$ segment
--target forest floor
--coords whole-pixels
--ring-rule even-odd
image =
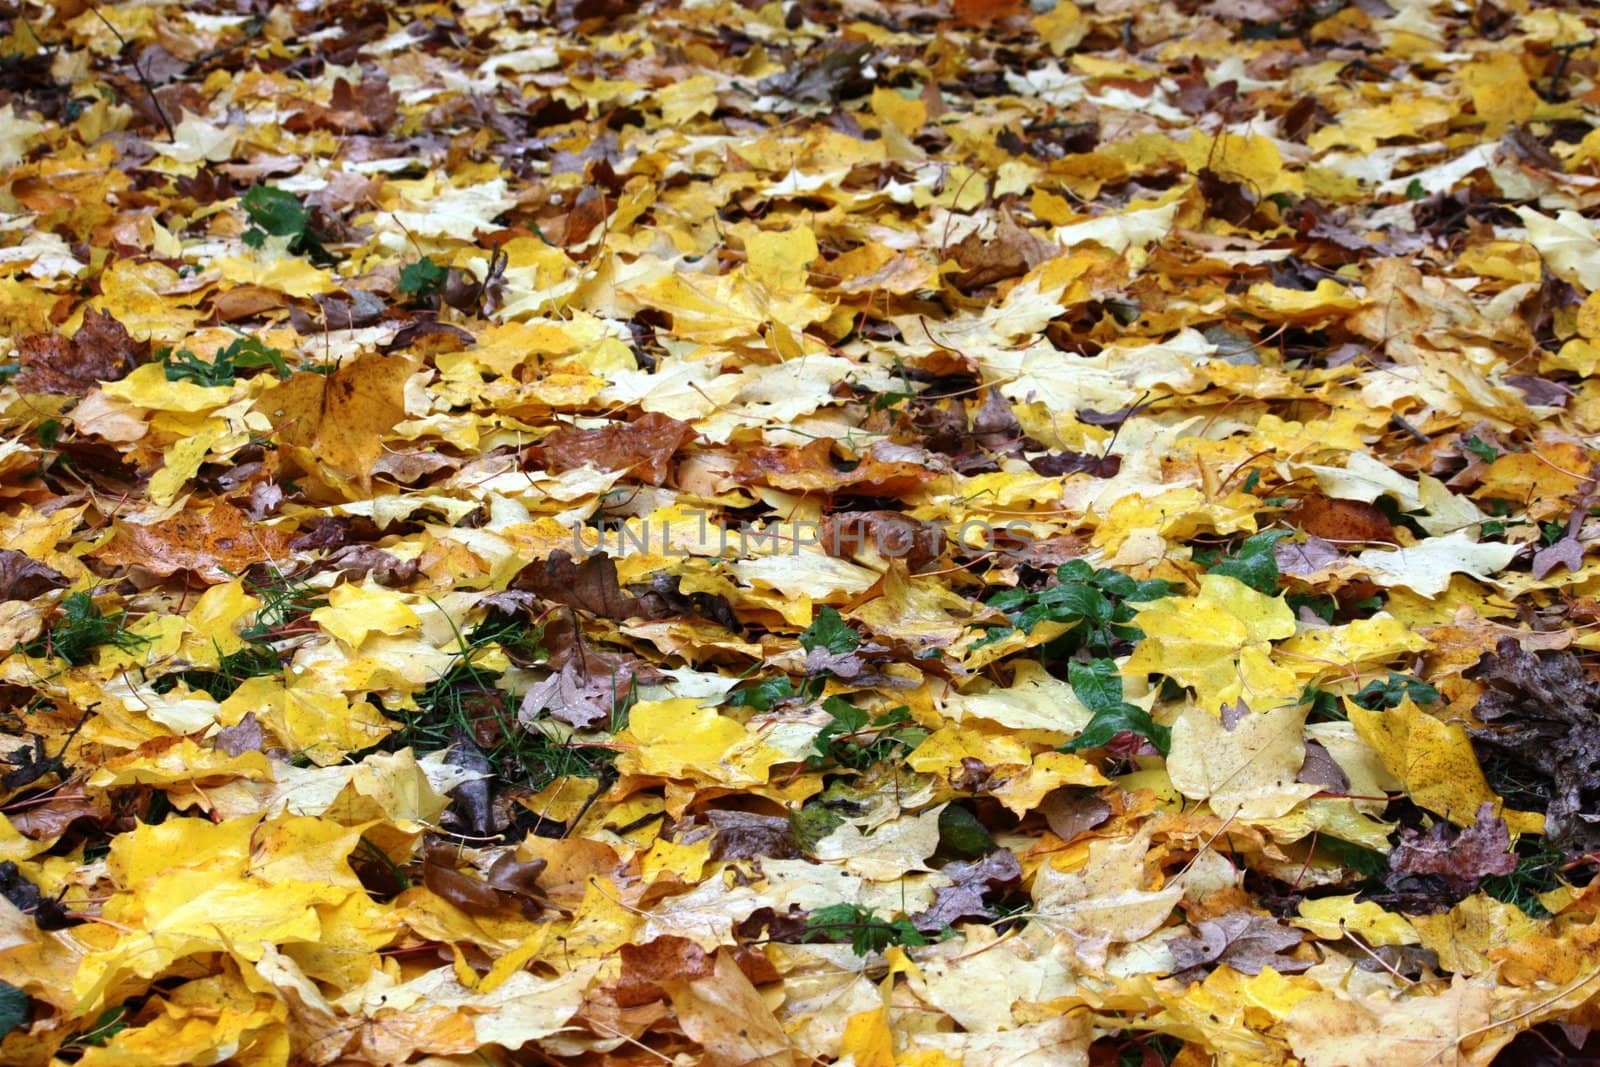
[[[1586,551],[1600,536],[1600,8],[1576,2],[1014,0],[461,3],[21,0],[0,18],[0,817],[0,1062],[16,1065],[299,1064],[900,1065],[1443,1067],[1579,1057],[1600,1009],[1600,577]]]

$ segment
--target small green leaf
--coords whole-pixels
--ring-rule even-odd
[[[819,764],[834,754],[833,750],[835,741],[867,728],[869,717],[866,711],[856,707],[843,698],[835,696],[827,699],[822,707],[831,717],[831,721],[823,727],[814,740],[816,755],[812,757],[812,761]]]
[[[880,918],[872,911],[853,904],[842,903],[813,910],[807,918],[807,931],[801,940],[808,942],[848,940],[854,953],[862,957],[882,951],[891,945],[921,946],[930,943],[908,919],[898,919],[891,922]]]
[[[1074,661],[1068,664],[1069,682],[1080,702],[1092,712],[1099,713],[1113,710],[1123,705],[1123,682],[1115,663],[1111,659],[1100,658],[1085,663]]]
[[[29,998],[23,991],[6,983],[0,982],[0,1035],[8,1033],[27,1022],[29,1012]]]
[[[790,679],[786,676],[775,677],[729,694],[727,702],[730,706],[754,708],[759,711],[767,711],[777,704],[797,696],[798,692]]]
[[[1123,704],[1115,708],[1096,712],[1079,736],[1062,747],[1062,751],[1073,752],[1105,746],[1120,733],[1132,733],[1146,738],[1164,756],[1170,750],[1170,729],[1154,722],[1148,713],[1133,705]]]
[[[1247,539],[1235,553],[1211,567],[1209,573],[1231,577],[1268,596],[1276,593],[1279,578],[1279,570],[1273,551],[1276,542],[1291,535],[1289,531],[1273,530],[1257,534]]]
[[[294,194],[265,185],[258,184],[250,189],[240,201],[252,225],[268,236],[298,236],[304,234],[310,222],[310,214]]]
[[[287,378],[290,370],[280,351],[264,344],[257,339],[241,336],[217,352],[210,361],[201,359],[187,349],[181,349],[175,352],[168,348],[161,349],[157,354],[168,381],[191,381],[199,385],[210,387],[230,385],[236,380],[239,371],[271,368],[279,378]]]
[[[218,358],[232,367],[235,373],[239,370],[270,369],[280,378],[288,377],[289,369],[281,351],[266,345],[257,338],[243,336],[236,339],[220,353]]]
[[[402,268],[399,278],[398,291],[404,295],[426,298],[438,291],[444,286],[448,276],[447,270],[428,257],[423,258]]]
[[[799,641],[808,653],[820,646],[833,653],[842,655],[854,651],[861,643],[861,636],[847,625],[837,610],[824,605],[816,614],[813,623],[799,635]]]
[[[995,843],[989,832],[971,811],[961,805],[949,804],[940,812],[938,823],[940,848],[964,858],[972,858],[985,855],[995,849]]]
[[[1416,704],[1428,704],[1437,702],[1442,698],[1437,689],[1422,680],[1406,675],[1391,672],[1386,680],[1370,682],[1354,695],[1355,702],[1370,710],[1383,710],[1397,707],[1407,696]]]
[[[1042,621],[1071,625],[1072,630],[1047,646],[1053,654],[1070,654],[1084,647],[1108,653],[1115,642],[1137,640],[1144,635],[1129,624],[1137,612],[1129,605],[1171,596],[1173,586],[1162,580],[1139,581],[1111,569],[1096,570],[1082,560],[1072,560],[1058,568],[1056,583],[1039,590],[1010,589],[993,596],[987,605],[1006,614],[1015,628],[1029,634]],[[973,648],[1001,639],[1013,631],[1002,628],[994,629]]]
[[[127,1027],[128,1010],[125,1006],[119,1005],[105,1009],[97,1018],[92,1026],[71,1040],[66,1047],[86,1048],[102,1046]]]
[[[1486,463],[1494,463],[1501,455],[1498,449],[1484,441],[1474,433],[1461,440],[1461,447]]]
[[[1308,721],[1316,722],[1329,721],[1348,721],[1337,694],[1308,685],[1303,690],[1296,704],[1309,705],[1307,716]]]
[[[288,251],[305,254],[315,263],[326,266],[337,262],[337,258],[328,252],[311,228],[311,213],[293,193],[264,185],[255,185],[239,201],[252,225],[241,236],[246,244],[255,248],[262,248],[268,235],[289,238]]]
[[[1077,698],[1094,714],[1080,735],[1063,748],[1068,752],[1103,746],[1120,732],[1131,732],[1147,738],[1163,755],[1167,752],[1170,741],[1170,730],[1154,722],[1146,711],[1124,701],[1122,679],[1114,661],[1103,658],[1084,663],[1075,661],[1068,664],[1069,681]]]

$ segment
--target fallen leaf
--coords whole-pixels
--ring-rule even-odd
[[[1475,823],[1458,832],[1447,823],[1437,823],[1424,834],[1408,829],[1402,829],[1400,841],[1389,857],[1390,873],[1405,876],[1439,876],[1453,894],[1461,898],[1474,890],[1485,877],[1510,875],[1517,868],[1517,859],[1511,850],[1511,840],[1503,819],[1493,814],[1492,805],[1485,802],[1478,810]]]
[[[98,383],[122,379],[148,357],[149,345],[134,341],[125,327],[107,311],[86,310],[82,324],[70,340],[58,334],[35,334],[22,339],[17,352],[21,370],[16,379],[17,387],[21,392],[81,396]]]
[[[274,563],[284,557],[290,537],[287,532],[247,521],[245,514],[234,506],[223,501],[203,510],[183,510],[166,519],[146,525],[118,521],[112,541],[97,552],[97,558],[108,565],[137,566],[160,576],[187,570],[213,585],[227,582],[255,563]]]
[[[364,494],[370,492],[372,467],[383,450],[383,438],[405,414],[404,385],[418,367],[414,358],[367,356],[324,374],[302,371],[264,393],[254,408],[270,420],[278,440],[299,450],[311,469],[328,475],[335,484],[352,486]]]
[[[1236,910],[1198,924],[1199,937],[1174,939],[1167,944],[1179,968],[1189,972],[1213,963],[1224,964],[1242,973],[1254,975],[1269,967],[1280,974],[1300,973],[1314,965],[1312,960],[1295,958],[1287,953],[1303,942],[1302,932],[1282,925],[1270,917],[1242,910]]]

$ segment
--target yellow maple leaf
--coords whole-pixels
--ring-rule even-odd
[[[1200,706],[1214,712],[1241,698],[1253,708],[1264,710],[1295,701],[1302,687],[1294,673],[1274,663],[1270,654],[1270,641],[1295,634],[1294,614],[1282,597],[1268,597],[1231,577],[1209,574],[1200,577],[1200,594],[1191,598],[1165,598],[1139,611],[1132,624],[1146,634],[1122,669],[1125,675],[1159,673],[1195,689]]]
[[[311,619],[325,631],[343,642],[353,650],[358,649],[370,633],[396,635],[419,627],[422,620],[406,602],[404,596],[392,590],[371,585],[354,585],[345,582],[330,591],[327,605],[311,611]]]
[[[1287,704],[1246,714],[1227,727],[1218,716],[1198,706],[1189,706],[1173,724],[1167,770],[1173,785],[1189,799],[1206,800],[1214,812],[1226,818],[1249,820],[1282,816],[1323,787],[1296,781],[1305,757],[1303,730],[1309,704]]]
[[[1488,786],[1465,730],[1457,723],[1448,723],[1423,710],[1407,697],[1394,709],[1374,712],[1346,700],[1346,712],[1362,738],[1375,749],[1389,771],[1400,780],[1413,802],[1463,827],[1473,825],[1478,806],[1489,802],[1514,831],[1542,831],[1543,819],[1538,814],[1501,810],[1501,800]]]
[[[665,700],[639,702],[630,710],[628,730],[618,735],[617,744],[622,748],[617,767],[625,773],[683,777],[725,784],[765,783],[771,765],[784,758],[781,752],[763,742],[759,735],[690,697]]]

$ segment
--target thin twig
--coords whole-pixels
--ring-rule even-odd
[[[153,86],[145,72],[140,66],[137,56],[130,55],[130,61],[135,73],[148,95],[159,119],[172,142],[176,142],[175,130],[164,109]],[[113,34],[125,50],[131,48],[128,41],[92,0],[89,0],[88,7],[93,13]]]

